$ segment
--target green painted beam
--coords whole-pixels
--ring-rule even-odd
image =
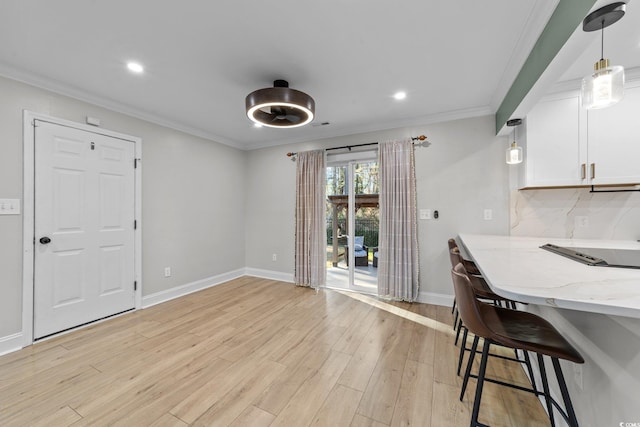
[[[496,126],[496,134],[500,131],[510,117],[569,38],[595,3],[596,0],[560,0],[555,10],[524,64],[495,114]]]

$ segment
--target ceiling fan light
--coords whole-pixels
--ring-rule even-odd
[[[309,123],[314,119],[315,105],[313,98],[303,92],[289,88],[287,82],[283,80],[275,80],[273,88],[266,88],[257,90],[251,93],[246,97],[245,102],[247,117],[254,122],[266,127],[277,128],[293,128],[303,126]]]
[[[609,66],[609,60],[603,59],[594,64],[595,72],[582,79],[581,98],[583,107],[589,109],[596,109],[609,107],[620,101],[624,95],[624,85],[625,81],[624,68],[621,66]]]

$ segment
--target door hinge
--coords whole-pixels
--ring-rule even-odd
[[[137,289],[137,281],[134,281],[134,291],[138,290]]]
[[[134,227],[133,227],[135,231],[137,228],[137,220],[134,220]]]

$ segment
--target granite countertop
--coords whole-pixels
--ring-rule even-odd
[[[608,248],[640,250],[640,243],[635,241],[546,238],[542,237],[519,237],[488,235],[461,234],[460,239],[464,251],[472,258],[495,293],[511,299],[541,305],[612,315],[640,318],[640,269],[601,267],[589,266],[542,249],[541,245],[551,243],[560,246],[586,248]]]

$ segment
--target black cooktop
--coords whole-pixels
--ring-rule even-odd
[[[551,244],[544,244],[541,248],[557,254],[588,265],[606,267],[631,268],[640,269],[640,250],[617,249],[597,248],[576,248],[562,247]]]

